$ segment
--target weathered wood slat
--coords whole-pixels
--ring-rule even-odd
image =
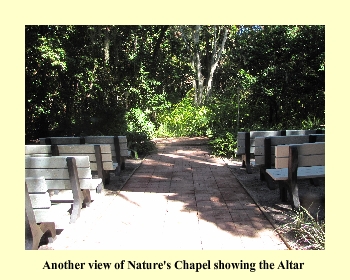
[[[34,208],[43,208],[43,209],[47,208],[47,209],[51,207],[51,202],[49,194],[46,192],[47,193],[43,193],[29,194],[31,201],[33,209]]]
[[[296,145],[298,149],[298,154],[301,155],[306,155],[318,153],[320,154],[324,154],[325,152],[325,142],[321,142],[317,143],[307,143]],[[275,151],[276,157],[288,157],[289,155],[289,145],[277,145],[279,146],[275,146]]]
[[[45,179],[54,179],[58,180],[65,179],[69,179],[69,176],[68,169],[61,169],[55,168],[57,169],[46,168],[48,169],[40,168],[31,168],[25,170],[25,176],[28,177],[45,177]],[[88,167],[89,168],[78,168],[78,174],[79,178],[92,178],[91,171],[92,170]]]
[[[271,144],[272,146],[290,144],[300,144],[309,142],[309,136],[305,135],[297,135],[293,136],[277,136],[271,137]],[[256,140],[256,146],[264,146],[264,143],[265,137],[258,137],[254,139]]]
[[[51,146],[49,145],[25,145],[25,153],[26,155],[35,154],[51,154]]]
[[[298,179],[299,179],[320,178],[325,177],[325,166],[313,166],[309,167],[299,167],[297,171],[297,175]],[[267,169],[266,171],[273,179],[278,181],[281,180],[288,180],[288,168],[282,168],[278,169]]]
[[[50,208],[51,204],[50,197],[47,191],[48,191],[47,185],[46,185],[44,177],[35,178],[31,177],[27,177],[26,179],[25,177],[26,186],[31,202],[32,208],[41,208],[45,209]]]
[[[47,188],[50,190],[67,190],[71,189],[71,187],[69,179],[63,180],[53,180],[47,179],[46,182]],[[80,185],[80,189],[90,190],[95,189],[98,185],[102,183],[102,179],[100,178],[87,179],[89,178],[85,179],[79,179]]]
[[[44,177],[37,177],[39,178],[33,177],[26,177],[25,179],[27,188],[29,193],[43,193],[47,192],[48,189]]]
[[[67,166],[66,157],[62,156],[57,156],[53,157],[25,157],[25,164],[26,168],[67,168]],[[76,156],[76,163],[78,168],[89,168],[90,166],[90,162],[88,156]],[[29,176],[27,177],[31,177],[33,176]]]
[[[263,156],[265,154],[265,150],[264,146],[257,146],[259,147],[255,147],[255,156]],[[275,155],[275,150],[273,147],[271,150],[271,155]]]
[[[51,141],[50,145],[51,144],[63,145],[66,144],[81,144],[81,138],[79,137],[49,137],[49,138]],[[47,138],[39,138],[40,142],[41,145],[47,144],[46,141]]]
[[[112,167],[115,167],[113,166],[113,162],[112,161],[110,162],[103,162],[103,170],[114,170],[116,169]],[[90,167],[92,171],[96,171],[97,169],[97,164],[95,162],[91,162]]]
[[[325,156],[324,154],[322,155],[317,155],[299,156],[298,159],[298,166],[302,167],[303,166],[316,166],[325,165]],[[288,157],[284,157],[286,158],[275,158],[275,168],[287,168],[288,166]]]
[[[93,144],[111,144],[113,147],[114,143],[114,136],[86,136],[85,138],[87,145],[88,143]],[[118,136],[119,142],[121,144],[127,143],[127,139],[126,136]]]
[[[316,130],[286,130],[286,136],[295,135],[305,135],[316,134]]]
[[[61,153],[60,151],[60,156],[74,156],[72,157],[78,156],[82,156],[87,155],[89,158],[90,163],[92,162],[96,162],[96,156],[95,154],[79,153]],[[112,162],[112,154],[110,153],[108,154],[102,154],[102,161],[105,162]],[[91,167],[90,165],[91,169],[94,169]]]
[[[255,165],[261,165],[265,164],[265,156],[263,155],[261,156],[255,156]]]
[[[60,154],[70,153],[71,154],[93,154],[95,153],[93,144],[86,144],[84,145],[58,145],[59,150]],[[103,144],[105,145],[100,145],[102,154],[106,154],[111,153],[111,146],[108,144]]]
[[[69,225],[70,221],[70,204],[65,203],[61,203],[59,204],[53,205],[48,209],[34,209],[34,212],[37,223],[50,222],[54,221],[56,229],[63,229],[67,227]]]

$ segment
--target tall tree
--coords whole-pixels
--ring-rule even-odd
[[[226,41],[230,31],[228,26],[203,26],[197,25],[195,26],[180,26],[181,35],[185,43],[190,56],[192,68],[194,74],[193,79],[193,85],[195,92],[194,100],[197,105],[203,104],[212,95],[213,80],[214,74],[219,64],[219,62],[223,55]]]

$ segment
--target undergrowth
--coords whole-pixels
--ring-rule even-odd
[[[292,214],[287,214],[292,221],[288,223],[277,228],[278,231],[284,234],[288,233],[292,233],[296,241],[297,245],[307,250],[325,250],[325,222],[319,220],[317,215],[315,219],[306,208],[300,207],[300,209],[294,210]]]

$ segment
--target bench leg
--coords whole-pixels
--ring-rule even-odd
[[[48,222],[42,223],[38,225],[34,223],[30,223],[27,216],[27,212],[26,214],[26,225],[25,232],[26,230],[25,237],[25,249],[28,250],[37,250],[39,247],[41,240],[42,242],[43,237],[46,238],[48,243],[52,243],[56,238],[56,234],[55,223],[53,222]]]
[[[96,191],[96,193],[101,193],[104,188],[104,184],[102,182],[97,186]]]
[[[125,170],[125,162],[126,158],[125,157],[121,157],[121,170]]]
[[[319,186],[320,184],[319,178],[311,178],[310,181],[311,184],[315,186]]]
[[[252,172],[250,164],[250,153],[249,155],[247,154],[243,155],[242,156],[242,168],[246,168],[246,172],[249,174],[253,173]]]
[[[282,202],[284,202],[288,201],[287,191],[288,187],[287,183],[283,181],[279,181],[280,198]]]
[[[105,181],[104,184],[109,184],[110,182],[110,171],[106,170],[108,171],[104,171],[104,177]]]
[[[266,173],[265,169],[261,167],[260,170],[260,179],[261,181],[265,181],[265,177]]]
[[[300,206],[298,191],[297,179],[298,159],[298,151],[297,146],[293,145],[292,144],[289,148],[288,169],[288,183],[289,187],[288,189],[290,193],[291,200],[291,204],[294,210],[294,208],[300,209]]]
[[[245,168],[246,168],[246,159],[245,155],[242,155],[242,166],[240,167]]]
[[[300,204],[298,192],[298,188],[297,184],[291,184],[290,182],[280,181],[279,184],[280,194],[280,198],[282,202],[286,202],[288,201],[288,197],[287,193],[289,193],[290,201],[291,201],[291,205],[293,209],[298,209],[300,208]]]
[[[66,162],[67,160],[68,170],[69,176],[72,189],[73,197],[73,205],[72,212],[70,218],[70,223],[73,223],[79,218],[82,206],[84,201],[88,201],[85,196],[87,192],[83,192],[80,188],[77,166],[76,165],[76,161],[74,157],[67,157]],[[90,200],[91,202],[91,197]]]
[[[90,190],[88,189],[84,189],[83,191],[82,189],[83,199],[83,207],[89,207],[91,203],[91,197]]]
[[[274,190],[278,188],[278,186],[274,180],[266,173],[265,174],[265,179],[267,186],[270,190]]]
[[[297,183],[290,183],[289,185],[289,189],[291,200],[291,204],[293,209],[298,209],[300,208],[300,204],[298,192],[298,188]]]
[[[43,237],[44,235],[47,239],[48,243],[52,243],[56,238],[56,234],[55,223],[53,222],[43,222],[45,223],[41,223],[39,227],[40,227],[40,229],[43,233]]]

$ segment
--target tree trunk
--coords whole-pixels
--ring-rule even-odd
[[[218,63],[222,55],[227,37],[228,32],[227,28],[224,27],[224,33],[220,48],[217,51],[217,48],[216,27],[214,27],[214,47],[212,52],[212,56],[209,74],[208,76],[208,80],[206,92],[206,96],[208,99],[211,95],[213,79],[214,73],[218,65]]]
[[[109,53],[110,43],[109,31],[109,27],[108,26],[105,28],[104,45],[104,59],[105,65],[108,65],[109,61],[109,55],[110,57]]]
[[[212,40],[205,39],[204,43],[206,46],[206,56],[208,63],[204,62],[205,66],[204,65],[206,71],[203,75],[203,68],[202,64],[203,56],[202,52],[200,48],[200,40],[201,26],[197,25],[192,28],[192,38],[193,46],[191,49],[188,38],[186,38],[186,33],[183,27],[180,26],[181,32],[187,48],[187,50],[192,52],[192,66],[194,74],[193,80],[193,86],[195,90],[194,103],[197,105],[201,105],[211,96],[212,90],[213,78],[216,68],[217,70],[218,63],[221,58],[227,38],[228,33],[228,29],[225,27],[219,28],[215,26],[213,27],[214,31],[212,35]],[[223,30],[223,37],[220,45],[219,42],[221,30]],[[219,30],[217,33],[217,28]],[[210,59],[207,58],[210,56]]]

